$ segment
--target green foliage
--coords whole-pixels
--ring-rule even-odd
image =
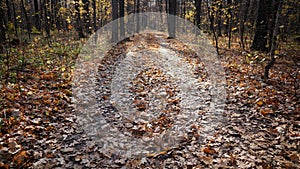
[[[12,22],[9,22],[7,26],[7,30],[8,32],[12,32],[16,29],[15,28]]]
[[[34,34],[40,35],[41,33],[34,25],[31,29],[31,33]]]

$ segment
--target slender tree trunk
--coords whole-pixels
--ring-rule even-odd
[[[26,9],[24,4],[24,0],[21,0],[21,6],[25,19],[27,31],[29,39],[31,39],[31,28],[28,17]]]
[[[272,36],[274,32],[276,21],[276,16],[279,3],[274,0],[271,1],[273,2],[269,5],[268,18],[269,18],[268,21],[268,45],[269,43],[268,51],[272,51],[271,50],[273,38],[273,36]]]
[[[232,16],[231,6],[232,0],[227,0],[227,6],[228,10],[227,23],[228,27],[227,25],[228,39],[228,47],[230,50],[231,44],[231,40],[232,32],[231,28]]]
[[[50,13],[49,4],[48,0],[44,0],[43,9],[44,7],[44,13],[45,29],[47,34],[47,38],[50,38],[51,34],[50,33],[51,28]]]
[[[176,23],[176,9],[177,1],[175,0],[169,0],[169,8],[168,12],[169,10],[168,23],[168,27],[169,37],[167,38],[171,38],[171,39],[176,37],[176,28],[175,30],[176,26],[175,27]]]
[[[124,6],[124,0],[119,0],[119,5],[120,19],[120,35],[121,39],[125,38],[125,34],[124,19],[124,13],[125,15]]]
[[[245,30],[245,24],[247,20],[248,12],[250,4],[250,0],[246,0],[246,3],[243,3],[242,6],[241,11],[242,15],[241,13],[242,17],[240,27],[240,38],[241,44],[243,49],[245,50],[244,36]]]
[[[218,37],[215,30],[214,23],[214,19],[212,14],[211,13],[210,5],[209,4],[209,0],[206,0],[206,4],[208,11],[208,17],[210,21],[210,26],[212,30],[215,41],[216,51],[217,49],[217,54],[219,55],[218,39]]]
[[[186,3],[187,2],[183,1],[183,12],[182,17],[185,18],[186,18]]]
[[[93,14],[93,27],[95,33],[97,30],[97,11],[96,4],[96,0],[92,0]]]
[[[0,46],[6,39],[6,30],[4,26],[4,17],[0,17]],[[3,7],[1,4],[2,4],[2,0],[0,0],[0,15],[3,16],[4,16],[4,12]],[[0,47],[2,47],[1,45]]]
[[[219,2],[217,13],[217,26],[218,24],[217,28],[218,32],[218,36],[222,36],[222,15],[223,11],[222,13],[223,4],[221,3],[223,3],[222,0],[221,1],[221,2]]]
[[[195,21],[196,19],[196,24],[200,30],[201,18],[201,8],[202,0],[195,0],[196,13],[195,17],[196,17]]]
[[[17,27],[18,29],[18,24],[16,18],[16,12],[14,0],[11,0],[13,11],[13,20],[15,31],[15,35],[17,38],[18,34],[18,30]]]
[[[38,5],[39,7],[38,2],[38,0],[34,0],[34,13],[35,11],[34,16],[35,26],[37,29],[37,30],[41,31],[40,18],[39,9]]]
[[[279,16],[281,15],[282,5],[282,0],[279,0],[278,8],[277,9],[275,22],[275,26],[272,36],[272,40],[270,54],[270,60],[268,64],[266,65],[264,73],[264,78],[266,81],[269,77],[269,71],[273,66],[275,63],[275,56],[274,58],[275,51],[277,47],[276,36],[277,38],[277,33],[279,25]]]
[[[112,0],[112,21],[113,19],[112,26],[112,42],[117,42],[118,40],[119,34],[118,36],[119,25],[117,21],[116,20],[118,17],[118,1],[116,0]]]
[[[14,17],[10,14],[12,14],[11,9],[10,1],[8,0],[6,0],[7,12],[8,21],[11,22],[12,22],[12,17]],[[0,4],[1,6],[2,1]],[[3,14],[4,14],[4,13],[3,12]],[[3,16],[3,15],[2,14],[2,16]]]
[[[82,0],[83,4],[84,14],[83,12],[83,17],[84,25],[83,23],[86,32],[89,34],[93,33],[92,32],[91,26],[90,15],[89,7],[90,1],[88,0]]]
[[[85,38],[85,34],[84,36],[82,25],[83,26],[81,22],[80,8],[79,1],[80,0],[75,0],[75,4],[76,16],[76,29],[78,33],[79,38]]]
[[[267,42],[268,38],[267,39],[268,33],[268,20],[269,6],[272,2],[272,0],[259,0],[258,15],[257,14],[256,27],[255,34],[253,42],[251,48],[257,50],[262,51],[266,51],[269,49],[265,46],[267,46]]]
[[[136,32],[139,33],[140,31],[140,14],[139,16],[140,10],[140,0],[135,0],[136,11],[137,15],[135,16],[137,16],[136,20],[137,18],[137,23]]]

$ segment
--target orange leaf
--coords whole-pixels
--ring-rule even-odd
[[[26,152],[26,151],[23,150],[21,151],[16,155],[14,156],[12,161],[18,165],[16,166],[21,166],[28,158],[28,156]]]
[[[255,103],[259,106],[262,106],[263,105],[263,101],[259,100],[261,101],[259,101]]]
[[[217,152],[215,150],[209,147],[207,147],[203,149],[203,153],[204,152],[208,154],[214,154]]]
[[[5,163],[0,162],[0,168],[3,169],[9,169],[9,165],[7,164],[3,164]]]
[[[270,114],[270,110],[267,110],[261,109],[260,112],[262,115],[266,115]]]

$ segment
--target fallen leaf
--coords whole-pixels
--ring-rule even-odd
[[[203,149],[203,153],[204,152],[208,154],[212,154],[211,155],[216,153],[217,152],[213,149],[209,147],[207,147]]]

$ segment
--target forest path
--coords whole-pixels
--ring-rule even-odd
[[[205,65],[195,54],[179,41],[172,39],[167,39],[165,35],[142,34],[134,36],[131,40],[117,45],[101,63],[97,74],[99,89],[96,93],[98,100],[97,113],[90,116],[95,123],[90,126],[82,126],[77,123],[85,120],[82,115],[75,114],[74,107],[70,102],[70,97],[64,90],[58,91],[56,86],[44,79],[50,85],[44,85],[32,95],[27,93],[25,102],[21,105],[37,105],[22,115],[24,119],[18,127],[5,134],[0,138],[1,148],[0,154],[2,162],[13,167],[42,168],[205,168],[225,168],[286,167],[295,168],[299,167],[299,124],[296,113],[296,102],[292,99],[288,103],[276,102],[276,106],[282,108],[276,114],[270,112],[271,102],[269,107],[262,107],[275,97],[269,97],[268,92],[274,92],[275,89],[265,83],[254,75],[244,73],[236,67],[231,65],[226,67],[227,89],[228,94],[225,111],[221,115],[209,113],[211,83],[205,69]],[[107,152],[100,143],[107,141],[108,150],[113,150],[130,142],[122,137],[98,137],[90,138],[91,132],[102,128],[96,123],[102,120],[109,124],[107,133],[112,133],[118,130],[126,136],[133,136],[139,138],[131,142],[128,150],[119,152],[119,150]],[[179,142],[164,144],[171,139],[153,140],[154,136],[158,136],[170,130]],[[41,114],[40,110],[48,110],[53,101],[60,98],[51,114],[46,111]],[[143,155],[138,157],[130,156],[140,150]],[[147,146],[156,147],[156,153],[152,153],[153,149],[147,150]],[[260,94],[264,90],[265,96],[268,100],[261,99]],[[296,116],[288,116],[283,113],[289,111]],[[277,90],[277,97],[285,97]],[[178,126],[173,131],[172,126]],[[141,136],[144,142],[140,144]],[[242,81],[247,79],[248,84]]]

